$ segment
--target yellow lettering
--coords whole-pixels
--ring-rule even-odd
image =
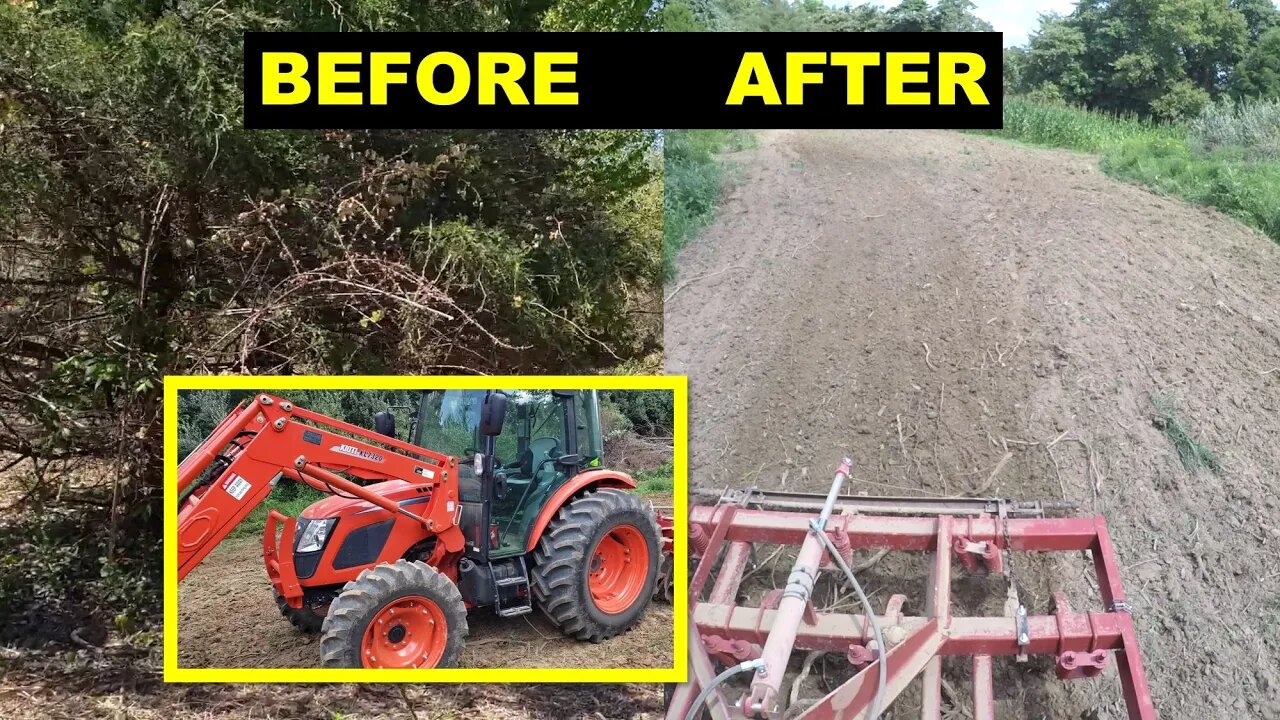
[[[469,66],[461,56],[455,53],[442,51],[430,53],[420,64],[416,74],[416,82],[420,95],[429,103],[435,105],[454,105],[461,101],[469,91],[471,78]],[[451,68],[453,75],[453,85],[447,92],[441,92],[436,88],[434,78],[435,70],[442,65]]]
[[[827,55],[825,52],[793,52],[786,55],[786,92],[788,105],[803,105],[804,85],[822,82],[824,75],[820,72],[810,72],[804,69],[809,65],[825,64]]]
[[[359,105],[364,101],[360,92],[338,92],[335,87],[340,83],[359,83],[361,73],[357,70],[337,70],[338,65],[359,65],[363,56],[358,52],[320,52],[318,59],[317,81],[318,85],[318,100],[321,105]]]
[[[880,54],[876,52],[832,52],[830,61],[833,66],[841,66],[846,68],[847,76],[847,105],[864,105],[864,92],[865,70],[868,67],[880,66]]]
[[[402,84],[407,83],[407,72],[393,72],[388,69],[390,65],[408,65],[411,61],[411,54],[407,52],[371,52],[370,57],[370,105],[387,105],[388,86],[393,83]]]
[[[898,53],[888,53],[887,68],[887,105],[928,105],[932,100],[929,92],[907,92],[903,86],[910,83],[924,83],[928,81],[928,72],[924,70],[909,71],[904,68],[908,65],[927,65],[929,61],[929,52],[902,52]]]
[[[293,105],[305,102],[310,94],[310,83],[303,77],[309,66],[306,57],[299,53],[289,52],[263,52],[262,57],[262,100],[264,105]],[[290,90],[286,92],[281,89],[283,85],[290,85]],[[285,65],[289,70],[282,70]]]
[[[526,61],[520,54],[507,52],[480,53],[478,74],[479,92],[479,104],[484,105],[496,105],[496,88],[501,87],[509,103],[513,105],[529,105],[528,97],[517,82],[526,70]],[[505,65],[505,70],[499,71],[497,65]]]
[[[578,93],[574,91],[554,91],[551,86],[558,83],[576,83],[576,70],[553,69],[555,65],[576,65],[578,58],[578,52],[541,52],[535,54],[534,105],[578,105]]]
[[[761,97],[766,105],[780,105],[781,101],[778,91],[773,81],[763,54],[759,52],[749,52],[744,55],[726,101],[725,105],[742,105],[745,97]]]
[[[991,104],[977,81],[985,74],[986,65],[985,59],[976,53],[958,52],[940,52],[939,57],[939,103],[943,105],[956,105],[956,86],[962,87],[970,103],[974,105],[987,105]],[[957,65],[965,64],[968,68],[962,73],[957,73]]]

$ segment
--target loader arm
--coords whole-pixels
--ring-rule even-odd
[[[343,476],[371,481],[400,480],[423,487],[423,493],[442,488],[456,493],[456,483],[448,482],[458,467],[456,459],[292,405],[289,401],[261,393],[230,412],[207,439],[178,466],[178,576],[180,581],[257,506],[263,502],[281,477],[288,477],[326,493],[358,497],[389,512],[408,516],[434,534],[455,525],[460,507],[455,496],[444,502],[414,505],[414,511],[426,507],[428,515],[419,515]]]

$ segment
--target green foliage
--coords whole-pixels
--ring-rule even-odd
[[[58,482],[51,471],[38,478],[26,502],[32,507],[55,496],[77,511],[82,524],[50,536],[50,546],[76,542],[75,531],[146,541],[140,555],[158,558],[162,376],[181,373],[603,372],[660,348],[662,330],[640,307],[661,297],[661,261],[657,247],[661,184],[656,132],[645,131],[246,131],[241,125],[243,32],[270,31],[652,30],[656,6],[631,0],[88,3],[87,0],[0,3],[0,451],[47,470],[51,464],[93,457],[103,480],[90,487]],[[100,606],[135,596],[134,580],[147,583],[158,577],[147,567],[128,566],[125,543],[100,542],[103,551],[83,563],[53,557],[30,572],[56,573],[49,590],[11,591],[0,614],[67,615],[65,601],[98,614]],[[179,451],[189,453],[225,410],[216,396],[184,409],[179,419]],[[328,413],[369,423],[369,406],[314,403]],[[96,539],[73,551],[97,553]]]
[[[1277,150],[1280,133],[1280,103],[1221,104],[1208,107],[1192,122],[1175,124],[1147,121],[1134,115],[1119,117],[1096,111],[1062,105],[1044,105],[1016,98],[1006,101],[1004,129],[990,133],[1033,144],[1099,153],[1101,168],[1114,177],[1145,185],[1157,191],[1197,204],[1214,207],[1252,225],[1280,243],[1280,163]]]
[[[674,489],[674,477],[673,464],[669,462],[660,467],[650,470],[639,470],[632,475],[637,482],[637,492],[642,495],[670,495]]]
[[[113,538],[109,528],[87,513],[63,513],[52,507],[40,506],[0,522],[0,617],[0,644],[18,643],[28,647],[38,647],[49,641],[65,641],[69,632],[80,630],[90,639],[103,637],[110,626],[130,630],[138,623],[153,620],[159,611],[161,557],[154,538],[130,537]]]
[[[1180,419],[1180,415],[1172,398],[1157,395],[1153,400],[1155,411],[1154,423],[1174,445],[1184,469],[1193,472],[1200,469],[1207,469],[1217,473],[1222,470],[1221,462],[1212,451],[1200,441],[1191,435],[1189,430]]]
[[[1237,99],[1252,98],[1280,99],[1280,25],[1267,31],[1258,38],[1235,67],[1230,84],[1231,95]]]
[[[1190,135],[1200,151],[1243,149],[1246,159],[1280,160],[1280,98],[1267,102],[1258,101],[1238,104],[1230,102],[1221,102],[1207,107],[1188,124]]]
[[[1144,120],[1134,115],[1120,116],[1062,104],[1048,104],[1020,98],[1006,98],[1004,110],[1004,129],[988,133],[1038,145],[1098,153],[1112,145],[1133,139],[1149,139],[1182,138],[1185,132],[1170,124]]]
[[[726,183],[727,167],[722,154],[743,149],[754,144],[754,136],[742,131],[712,130],[671,130],[664,134],[664,162],[665,184],[663,227],[664,268],[668,280],[675,275],[674,255],[703,228],[712,221]]]
[[[615,423],[615,429],[652,437],[672,437],[674,417],[674,397],[672,392],[665,390],[629,390],[625,391],[604,391],[600,393],[602,407],[602,413],[616,412],[623,421]]]
[[[1261,162],[1242,159],[1243,148],[1233,148],[1200,155],[1184,143],[1172,140],[1126,142],[1102,157],[1102,169],[1115,177],[1141,183],[1160,192],[1198,204],[1216,208],[1261,230],[1280,243],[1280,162]]]
[[[939,0],[932,8],[926,0],[904,0],[898,5],[887,10],[879,5],[868,3],[835,7],[819,0],[669,0],[662,9],[662,28],[669,32],[702,30],[736,32],[807,32],[816,31],[839,32],[904,31],[990,31],[992,26],[972,13],[976,6],[969,0]]]
[[[1134,113],[1169,120],[1188,119],[1229,90],[1236,97],[1264,97],[1271,86],[1269,69],[1277,55],[1274,47],[1264,48],[1259,39],[1280,22],[1280,11],[1268,0],[1234,0],[1225,3],[1208,0],[1125,0],[1121,2],[1078,0],[1075,9],[1067,16],[1045,15],[1024,52],[1014,57],[1017,66],[1011,89],[1015,93],[1090,107],[1120,114]]]
[[[262,536],[269,511],[273,508],[287,516],[296,518],[310,505],[329,496],[308,486],[291,481],[287,482],[281,481],[265,501],[253,509],[229,534],[229,538],[244,538],[249,537],[258,538]]]

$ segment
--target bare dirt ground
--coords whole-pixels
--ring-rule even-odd
[[[655,720],[661,716],[662,692],[657,685],[402,685],[174,685],[163,685],[153,678],[139,685],[133,677],[122,692],[118,681],[110,691],[85,685],[83,677],[54,677],[9,671],[0,676],[0,716],[9,720],[335,720],[474,720],[481,718],[499,720],[591,720],[606,719]]]
[[[715,223],[679,257],[680,278],[667,296],[665,338],[668,371],[691,376],[690,483],[824,490],[842,453],[855,458],[853,491],[884,494],[984,494],[1026,499],[1069,498],[1106,517],[1117,545],[1156,705],[1164,718],[1280,717],[1280,479],[1280,246],[1231,220],[1106,178],[1090,156],[1026,148],[986,138],[939,132],[777,132],[760,133],[758,148],[731,156],[741,172]],[[1001,718],[1122,718],[1115,674],[1091,681],[1057,682],[1047,664],[998,663],[998,710]],[[1032,613],[1049,611],[1051,589],[1066,589],[1081,610],[1092,576],[1081,557],[1047,560],[1015,556],[1024,601]],[[1176,404],[1186,425],[1221,460],[1222,472],[1185,471],[1171,442],[1153,422],[1156,396]],[[897,590],[892,574],[904,567],[887,561],[865,575],[878,603]],[[962,669],[945,695],[966,702]],[[908,695],[890,717],[912,717]]]
[[[225,540],[179,587],[179,664],[183,667],[315,667],[319,658],[319,636],[297,630],[278,613],[269,581],[262,566],[260,541],[248,538]],[[662,602],[652,602],[639,626],[626,633],[599,644],[583,643],[565,636],[539,612],[515,618],[499,618],[483,608],[468,615],[470,631],[460,664],[461,668],[584,667],[670,668],[672,663],[672,607]]]

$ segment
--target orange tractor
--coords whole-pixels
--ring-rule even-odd
[[[601,469],[602,445],[595,391],[445,391],[422,392],[405,442],[397,437],[393,412],[378,412],[374,432],[299,407],[263,393],[235,408],[179,466],[178,573],[180,581],[283,480],[299,482],[331,495],[307,507],[296,520],[271,509],[262,541],[266,568],[282,613],[299,629],[321,633],[320,664],[325,667],[418,668],[455,666],[468,631],[467,610],[488,607],[501,616],[523,615],[537,607],[568,636],[597,643],[636,626],[654,594],[670,596],[671,522],[629,491],[637,484],[624,472]]]

